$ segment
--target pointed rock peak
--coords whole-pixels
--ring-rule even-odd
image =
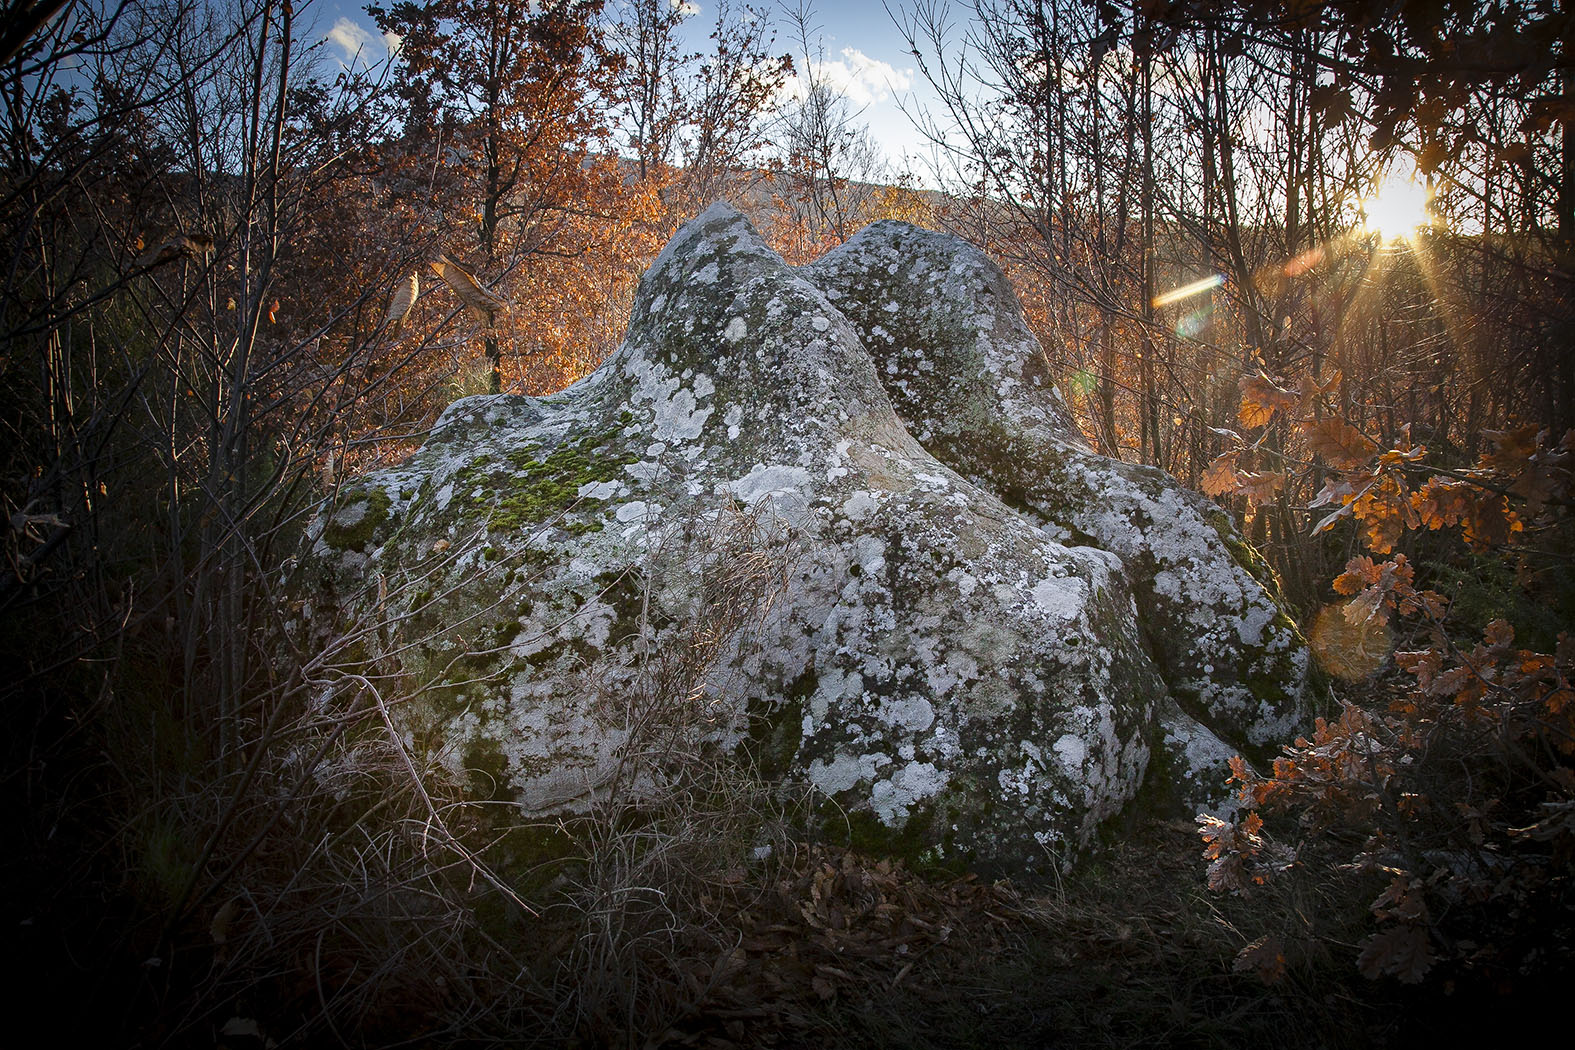
[[[771,250],[746,217],[720,201],[684,225],[641,281],[620,368],[637,384],[636,400],[674,384],[716,391],[712,400],[725,413],[734,404],[761,432],[843,425],[849,419],[875,414],[896,441],[907,438],[874,371],[860,335],[825,294]]]
[[[695,217],[684,227],[734,223],[740,224],[754,234],[754,227],[744,215],[728,201],[719,199],[711,204]]]
[[[717,201],[687,223],[672,237],[642,280],[635,308],[636,321],[641,316],[643,307],[657,310],[671,302],[675,291],[724,283],[737,284],[758,273],[785,268],[785,263],[768,245],[745,216],[725,201]]]
[[[942,433],[973,433],[1006,415],[1059,440],[1082,446],[1079,430],[1053,379],[1048,358],[1023,319],[1021,306],[1009,279],[980,249],[956,236],[889,220],[872,224],[803,270],[865,334],[870,350],[890,374],[910,375],[912,381],[891,392],[898,409],[922,441]]]

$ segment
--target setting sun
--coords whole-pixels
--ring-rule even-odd
[[[1374,194],[1360,202],[1365,229],[1378,234],[1385,242],[1410,238],[1422,226],[1430,221],[1427,188],[1423,185],[1407,177],[1392,177],[1376,188]]]

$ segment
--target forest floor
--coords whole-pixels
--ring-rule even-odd
[[[60,864],[14,855],[31,873],[7,896],[20,921],[17,953],[31,969],[17,986],[24,1032],[113,1031],[115,1045],[259,1048],[266,1046],[537,1046],[803,1050],[844,1047],[931,1050],[1143,1047],[1448,1048],[1480,1036],[1499,1046],[1564,1008],[1575,959],[1550,957],[1491,974],[1440,967],[1419,985],[1363,978],[1356,967],[1362,941],[1373,931],[1368,905],[1382,887],[1315,868],[1312,858],[1243,896],[1209,891],[1196,825],[1135,813],[1115,821],[1070,875],[1027,883],[918,873],[828,842],[779,846],[767,862],[714,870],[683,904],[657,882],[628,884],[660,902],[651,923],[597,940],[607,915],[550,903],[587,883],[571,870],[527,895],[540,914],[512,916],[518,944],[441,939],[455,912],[433,911],[406,940],[431,941],[386,982],[361,985],[368,957],[338,951],[323,933],[269,950],[235,969],[203,916],[177,971],[151,967],[146,931],[149,917],[123,896],[103,891],[115,878],[60,880]],[[200,1002],[179,991],[229,967],[251,975]],[[331,933],[328,917],[361,890],[349,883],[302,914]],[[366,1008],[351,1025],[324,1023],[327,1001],[361,995]],[[487,901],[483,886],[455,895],[455,908]]]
[[[732,917],[741,936],[738,952],[715,972],[695,975],[713,986],[692,1018],[651,1039],[650,1046],[963,1048],[1304,1046],[1327,1047],[1410,1045],[1421,1033],[1406,989],[1364,981],[1355,971],[1357,929],[1335,944],[1323,916],[1306,915],[1278,889],[1272,902],[1223,897],[1205,889],[1197,829],[1180,821],[1149,821],[1126,829],[1061,883],[1030,888],[969,878],[933,882],[881,862],[823,846],[808,850]],[[1262,976],[1236,956],[1258,938],[1300,926],[1304,937],[1278,933],[1287,955],[1282,973],[1272,965]]]

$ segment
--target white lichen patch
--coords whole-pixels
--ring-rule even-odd
[[[802,467],[792,465],[755,463],[748,474],[729,483],[727,489],[738,500],[748,507],[769,499],[780,509],[798,509],[807,504],[812,495],[809,472]]]
[[[1080,779],[1088,756],[1088,748],[1084,738],[1075,734],[1067,733],[1062,735],[1052,743],[1052,748],[1064,772],[1070,776]]]
[[[693,387],[684,387],[681,378],[645,358],[631,360],[630,371],[636,383],[632,399],[635,404],[646,404],[653,414],[653,435],[658,441],[675,443],[689,441],[699,437],[709,416],[714,411],[713,407],[699,407],[700,392]]]
[[[596,482],[589,482],[580,486],[576,493],[578,498],[603,501],[613,499],[627,488],[620,482],[613,480]]]
[[[642,521],[652,517],[655,511],[659,511],[661,507],[655,507],[643,501],[631,501],[618,506],[614,515],[616,520],[621,523],[626,523],[634,521]]]
[[[1082,579],[1074,576],[1048,577],[1034,585],[1030,592],[1034,604],[1052,619],[1062,621],[1076,619],[1086,606],[1088,588]]]
[[[860,755],[838,754],[828,763],[819,759],[812,760],[807,770],[808,782],[824,794],[834,796],[849,791],[859,784],[874,781],[878,768],[891,762],[889,756],[882,754],[869,754]]]
[[[880,502],[874,494],[865,490],[858,490],[853,493],[842,503],[840,508],[842,516],[851,522],[857,523],[865,520],[879,508]]]
[[[370,509],[370,501],[362,499],[347,506],[334,513],[329,520],[334,527],[345,529],[352,528],[363,521]]]
[[[911,761],[895,771],[889,779],[876,781],[871,789],[869,799],[871,807],[878,819],[889,827],[899,827],[907,820],[913,807],[922,802],[940,795],[946,787],[949,777],[945,771],[928,762]]]
[[[876,715],[880,722],[897,731],[916,733],[929,729],[935,720],[934,708],[924,696],[916,696],[886,698],[880,702]]]

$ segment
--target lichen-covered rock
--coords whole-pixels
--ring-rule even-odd
[[[394,713],[410,743],[476,790],[538,813],[582,809],[607,790],[649,791],[674,771],[650,751],[752,743],[763,765],[817,789],[866,843],[1016,871],[1069,862],[1098,826],[1137,794],[1156,746],[1217,764],[1225,740],[1263,743],[1292,725],[1305,657],[1261,590],[1230,556],[1228,525],[1162,475],[1101,461],[1082,448],[1001,275],[959,241],[885,224],[803,271],[785,266],[738,213],[718,204],[682,229],[641,282],[626,343],[595,373],[552,398],[475,397],[451,405],[421,450],[399,467],[356,480],[312,528],[307,566],[321,587],[311,622],[376,622],[363,645],[365,666],[403,689]],[[905,281],[928,290],[927,304],[895,285]],[[741,615],[740,593],[754,590],[760,600]]]
[[[1180,707],[1237,747],[1262,752],[1290,736],[1309,710],[1309,655],[1303,639],[1248,564],[1255,559],[1221,509],[1158,469],[1123,463],[1092,453],[1071,418],[1041,347],[1026,327],[1009,281],[981,251],[953,237],[890,221],[873,224],[805,269],[860,333],[899,415],[929,452],[964,476],[996,494],[1056,539],[1094,546],[1117,555],[1139,605],[1142,634]]]

